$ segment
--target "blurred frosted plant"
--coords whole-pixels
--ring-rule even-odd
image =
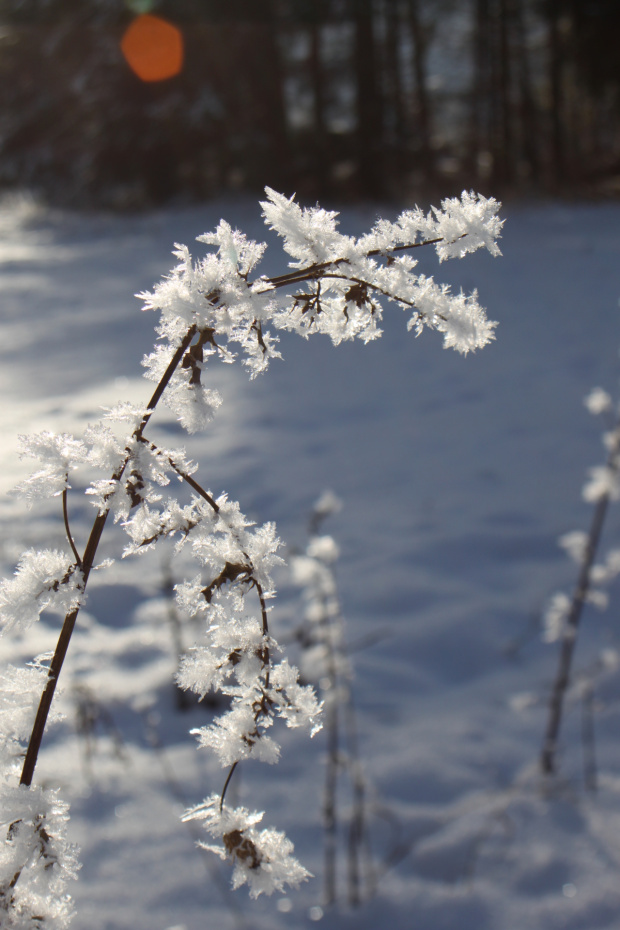
[[[605,589],[620,573],[620,549],[611,549],[602,561],[595,562],[610,502],[620,499],[620,410],[614,411],[610,396],[602,388],[594,388],[585,399],[585,405],[591,414],[605,416],[611,427],[603,433],[603,441],[608,456],[604,465],[591,468],[582,492],[584,500],[594,505],[589,532],[572,531],[561,536],[558,543],[578,566],[578,577],[571,597],[561,591],[553,595],[543,617],[543,639],[548,642],[560,641],[558,668],[549,703],[548,720],[540,760],[541,771],[549,776],[556,771],[558,740],[566,694],[571,683],[571,669],[583,607],[587,602],[603,610],[608,605],[608,594]]]
[[[393,223],[381,220],[360,239],[339,233],[336,213],[306,208],[268,188],[263,210],[266,223],[280,235],[292,269],[276,277],[252,276],[266,249],[222,220],[215,231],[198,238],[208,253],[195,261],[185,245],[176,245],[176,267],[149,292],[141,295],[145,308],[160,311],[157,345],[145,359],[146,377],[157,385],[145,406],[118,405],[86,430],[83,439],[46,432],[22,440],[25,454],[41,461],[38,470],[19,488],[30,505],[44,498],[61,497],[67,551],[29,551],[22,557],[14,579],[0,586],[0,618],[6,632],[36,621],[43,609],[61,611],[65,618],[38,705],[19,778],[15,766],[23,748],[13,740],[1,776],[9,819],[6,824],[4,885],[0,927],[22,926],[29,906],[39,927],[63,927],[71,914],[62,883],[74,870],[62,839],[63,808],[38,789],[30,789],[55,690],[92,571],[108,517],[119,523],[129,537],[123,556],[138,554],[171,537],[198,562],[197,574],[178,586],[179,606],[190,616],[203,618],[206,628],[205,645],[191,650],[180,666],[179,683],[201,695],[215,689],[230,697],[230,709],[212,724],[197,731],[199,744],[213,750],[228,771],[218,805],[211,799],[196,811],[208,811],[204,824],[234,863],[234,884],[248,881],[253,895],[298,883],[308,873],[291,857],[292,844],[276,830],[254,830],[260,815],[226,809],[225,793],[236,766],[247,758],[276,763],[281,749],[270,731],[277,717],[290,727],[305,726],[314,733],[319,725],[320,705],[310,687],[299,684],[297,671],[285,660],[274,661],[280,652],[267,623],[274,591],[270,573],[279,560],[275,525],[255,526],[225,494],[215,496],[194,478],[198,466],[188,461],[182,448],[161,448],[144,435],[157,405],[167,405],[189,433],[204,428],[223,401],[204,381],[209,363],[242,361],[253,378],[279,357],[277,330],[329,335],[335,345],[354,338],[367,342],[380,337],[385,304],[394,303],[409,314],[408,328],[419,334],[425,326],[443,333],[444,345],[465,354],[491,342],[495,331],[474,293],[468,297],[415,272],[417,262],[408,252],[433,244],[441,261],[485,247],[495,256],[501,228],[497,201],[466,192],[426,214],[418,209],[406,211]],[[97,512],[81,555],[71,532],[69,508],[70,481],[87,467],[96,472],[85,492]],[[11,734],[15,720],[29,718],[34,699],[21,678],[17,691],[0,692],[0,720]],[[188,504],[167,493],[173,477],[182,480],[192,491]],[[317,541],[320,550],[308,557],[327,559],[327,543]]]
[[[612,400],[610,396],[604,389],[598,387],[592,389],[590,393],[584,398],[584,403],[591,414],[596,415],[604,413],[612,410]]]
[[[339,600],[335,571],[335,565],[339,557],[339,549],[332,537],[321,533],[323,522],[330,514],[340,510],[341,502],[332,492],[326,491],[315,503],[309,520],[309,540],[305,551],[291,557],[292,580],[302,588],[305,624],[296,631],[301,647],[301,670],[305,679],[317,683],[325,706],[325,726],[327,747],[325,785],[323,800],[324,846],[324,903],[329,906],[338,901],[337,860],[337,842],[340,824],[338,789],[343,776],[348,776],[352,799],[347,838],[348,894],[349,904],[358,905],[361,900],[361,863],[363,858],[366,869],[366,895],[374,883],[367,841],[367,788],[359,755],[356,718],[352,692],[353,672],[345,641],[345,626]]]

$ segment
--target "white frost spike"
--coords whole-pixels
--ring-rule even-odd
[[[68,486],[68,474],[88,459],[88,450],[84,443],[68,434],[58,434],[48,431],[30,436],[20,436],[21,456],[40,459],[44,466],[15,488],[15,492],[24,498],[31,504],[39,500],[60,495]]]
[[[347,252],[352,240],[337,232],[337,212],[325,210],[319,207],[301,208],[294,200],[294,194],[290,199],[266,186],[267,201],[261,202],[266,223],[284,239],[283,247],[297,262],[290,263],[292,267],[301,267],[306,264],[335,260]]]
[[[184,821],[201,820],[208,833],[222,845],[200,842],[201,847],[214,852],[223,859],[231,857],[234,862],[232,885],[234,889],[248,883],[251,898],[256,898],[263,893],[270,895],[275,891],[283,892],[285,884],[295,887],[312,876],[292,855],[294,846],[284,833],[271,828],[257,830],[256,825],[263,819],[263,813],[240,808],[220,810],[220,798],[213,793],[202,805],[188,811],[183,817]]]
[[[584,403],[589,412],[594,415],[598,415],[611,409],[612,405],[612,401],[610,395],[600,387],[592,389],[590,393],[584,398]]]
[[[41,612],[45,609],[64,615],[82,603],[84,598],[82,573],[69,558],[66,554],[55,550],[44,550],[40,551],[28,550],[21,558],[13,579],[0,582],[0,622],[4,632],[17,627],[23,630],[38,618]]]
[[[0,755],[5,747],[13,741],[24,739],[29,733],[42,689],[48,676],[48,669],[39,665],[24,668],[6,667],[0,675]],[[21,755],[22,749],[21,745],[15,745],[15,754]]]
[[[313,513],[318,516],[325,517],[333,513],[338,513],[342,508],[342,502],[334,492],[330,490],[326,490],[318,498],[313,507]]]
[[[316,536],[311,539],[306,550],[308,557],[325,562],[330,562],[337,561],[340,554],[339,547],[331,536],[325,535],[323,536]]]
[[[309,728],[312,738],[322,727],[321,716],[323,705],[318,700],[312,685],[300,685],[298,681],[299,671],[285,659],[272,669],[270,697],[279,708],[279,716],[286,720],[288,727],[295,728],[304,726]]]
[[[600,610],[604,610],[608,607],[609,599],[607,592],[597,589],[591,588],[588,592],[586,599],[588,603],[590,603]]]
[[[585,555],[588,543],[588,536],[585,532],[576,530],[567,533],[561,536],[558,540],[558,544],[576,564],[581,564]]]
[[[17,930],[38,927],[48,930],[66,930],[73,915],[73,903],[66,891],[68,880],[75,879],[79,865],[76,858],[77,848],[66,842],[66,827],[68,806],[59,800],[55,791],[0,782],[0,806],[3,828],[8,831],[8,841],[0,844],[0,926],[5,930]]]
[[[234,703],[230,711],[215,720],[213,725],[190,731],[198,737],[200,747],[211,749],[218,757],[223,768],[243,760],[251,759],[269,764],[277,763],[280,756],[280,746],[262,731],[273,722],[270,716],[263,715],[257,725],[252,703],[261,699],[261,695],[257,688],[252,693],[243,695],[243,699]]]
[[[437,252],[441,261],[455,257],[459,258],[482,247],[486,248],[493,256],[500,256],[501,252],[495,240],[500,237],[503,221],[498,218],[497,213],[501,204],[493,198],[488,199],[478,193],[463,191],[460,199],[453,198],[442,201],[441,211],[433,208],[436,220],[436,227],[433,237],[442,237],[444,241],[437,244]]]
[[[250,273],[260,261],[266,248],[266,243],[258,243],[248,239],[241,231],[234,229],[224,220],[220,220],[215,233],[206,233],[197,237],[197,241],[217,246],[220,258],[231,265],[233,269],[243,275]]]
[[[605,496],[614,501],[620,499],[620,477],[615,470],[607,466],[598,466],[590,468],[589,473],[590,477],[583,489],[582,494],[585,501],[591,503],[595,503]]]
[[[571,604],[570,600],[566,594],[559,592],[552,596],[543,618],[543,641],[549,643],[559,640],[564,631]]]

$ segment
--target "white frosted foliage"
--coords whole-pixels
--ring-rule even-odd
[[[588,537],[586,533],[582,531],[573,531],[564,534],[558,539],[558,543],[566,552],[572,560],[579,564],[583,561],[588,542]]]
[[[175,268],[150,291],[140,294],[146,310],[158,310],[157,343],[143,361],[147,379],[157,384],[150,401],[117,404],[86,429],[82,439],[46,432],[21,440],[24,454],[40,460],[40,468],[17,489],[31,502],[60,496],[67,551],[31,549],[22,556],[13,577],[0,583],[0,622],[4,631],[26,629],[45,609],[69,616],[80,609],[106,521],[118,523],[128,538],[123,556],[139,554],[169,538],[195,566],[175,591],[182,612],[205,623],[197,643],[180,662],[178,684],[202,696],[213,690],[229,698],[225,712],[195,732],[199,745],[210,750],[229,771],[221,797],[212,796],[187,816],[203,820],[218,854],[233,860],[233,887],[248,883],[251,897],[296,885],[310,874],[292,857],[293,846],[283,833],[270,828],[256,829],[263,814],[225,807],[225,792],[236,765],[249,758],[273,765],[281,755],[274,724],[307,728],[312,736],[320,728],[322,707],[311,685],[300,684],[298,670],[284,659],[268,625],[274,589],[271,573],[281,561],[275,523],[254,524],[235,501],[202,486],[183,448],[160,448],[147,435],[156,406],[166,404],[186,432],[202,430],[220,409],[222,398],[209,381],[211,365],[242,363],[252,379],[280,357],[278,332],[327,335],[335,345],[359,338],[364,344],[381,337],[384,315],[393,303],[407,314],[408,328],[417,334],[428,327],[442,334],[444,345],[466,355],[492,341],[496,323],[489,321],[476,293],[457,293],[418,271],[413,249],[433,245],[441,262],[484,248],[496,256],[502,226],[496,201],[467,191],[425,214],[419,209],[404,211],[394,223],[379,219],[370,232],[358,238],[340,233],[337,212],[307,207],[268,188],[262,205],[265,223],[279,234],[292,271],[270,279],[257,270],[266,248],[222,219],[215,230],[198,237],[203,256],[195,258],[186,245],[175,245]],[[19,786],[20,757],[47,668],[41,661],[26,670],[9,669],[0,682],[0,799],[6,838],[0,850],[0,927],[64,929],[73,911],[64,886],[75,871],[75,855],[64,839],[66,808],[51,793]],[[332,537],[315,535],[306,553],[293,561],[294,572],[305,587],[308,621],[327,625],[316,645],[336,657],[329,672],[341,682],[349,677],[332,566],[339,552]],[[92,471],[84,492],[97,511],[82,557],[70,530],[69,484],[87,468]],[[317,504],[316,514],[324,516],[339,509],[339,499],[327,492]],[[182,501],[174,495],[180,479],[190,490]]]
[[[69,487],[68,478],[70,473],[87,460],[88,452],[85,444],[68,434],[56,434],[49,431],[30,436],[20,436],[21,456],[38,459],[42,462],[42,467],[18,486],[15,491],[31,504],[41,499],[58,496]]]
[[[589,471],[589,478],[583,488],[583,497],[586,502],[595,503],[605,496],[614,501],[620,499],[620,481],[617,470],[607,465],[591,467]]]
[[[0,828],[6,832],[6,842],[0,846],[0,927],[4,930],[22,930],[27,927],[41,927],[47,930],[65,930],[73,915],[73,903],[66,891],[68,881],[76,878],[78,866],[75,847],[68,843],[65,834],[68,811],[68,806],[59,800],[55,791],[9,784],[0,782]]]
[[[41,612],[45,609],[64,615],[75,608],[84,601],[82,573],[66,554],[55,550],[27,550],[20,560],[13,579],[0,582],[0,623],[5,633],[15,627],[25,629],[38,618]]]
[[[557,641],[562,635],[564,631],[571,604],[570,600],[566,594],[562,592],[557,592],[552,596],[543,616],[543,640],[548,643]]]
[[[220,810],[220,799],[214,793],[201,805],[184,814],[184,820],[200,820],[208,833],[218,843],[200,843],[204,848],[214,852],[223,859],[232,858],[234,865],[232,880],[233,889],[248,883],[250,896],[254,899],[263,893],[270,895],[275,891],[284,891],[286,884],[295,887],[312,876],[292,855],[294,846],[283,833],[272,828],[259,830],[255,827],[262,819],[264,813],[252,812],[243,807],[231,809],[226,807]]]
[[[592,389],[588,395],[584,398],[584,404],[592,415],[598,415],[612,409],[612,401],[610,395],[603,389],[598,387]]]
[[[2,670],[0,677],[0,753],[7,752],[9,757],[13,754],[21,756],[22,748],[17,741],[25,738],[30,730],[41,692],[47,678],[48,669],[38,664],[22,668],[9,666]]]

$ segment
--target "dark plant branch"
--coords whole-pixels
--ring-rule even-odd
[[[265,670],[265,683],[261,701],[254,706],[254,732],[248,736],[249,740],[254,735],[258,735],[257,728],[261,716],[268,714],[271,702],[266,693],[269,687],[270,675],[270,652],[267,644],[269,632],[267,614],[267,609],[263,590],[259,582],[250,575],[248,579],[256,589],[261,607],[262,621],[262,631],[265,642],[260,648],[257,654],[261,661],[263,670]],[[229,771],[223,787],[220,799],[220,811],[222,811],[226,794],[233,775],[238,765],[238,761],[234,761]]]
[[[336,267],[350,260],[343,257],[336,259],[314,264],[303,269],[298,269],[289,273],[269,278],[267,277],[260,278],[250,284],[250,286],[259,283],[269,284],[274,288],[285,287],[323,276],[322,272],[327,269]],[[388,256],[389,254],[435,244],[444,241],[444,237],[439,237],[414,243],[400,245],[387,249],[374,249],[367,252],[364,257],[368,258],[380,256]],[[462,238],[467,234],[463,234],[457,238]]]
[[[227,791],[233,775],[238,765],[238,761],[235,761],[232,765],[229,771],[223,787],[220,799],[220,811],[222,811],[225,798]]]
[[[156,454],[165,455],[166,460],[175,473],[181,478],[207,502],[211,506],[215,513],[219,513],[220,508],[214,499],[192,476],[188,474],[179,467],[170,456],[166,455],[152,442],[141,435],[138,440],[145,444]]]

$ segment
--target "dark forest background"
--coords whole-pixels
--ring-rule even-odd
[[[296,190],[301,198],[422,198],[472,187],[499,195],[554,193],[601,195],[620,193],[620,0],[159,0],[0,0],[0,187],[29,187],[58,203],[132,208],[169,201],[204,198],[226,190],[261,190],[266,183],[284,191]],[[120,40],[135,15],[149,11],[166,18],[183,30],[186,60],[181,75],[160,83],[142,83],[128,68],[120,51]]]

